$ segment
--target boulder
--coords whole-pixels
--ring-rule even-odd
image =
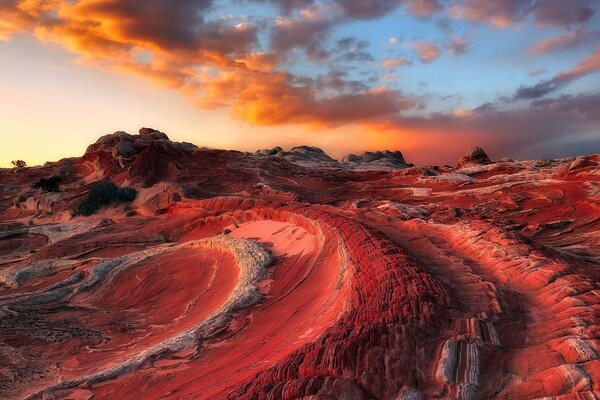
[[[151,139],[152,140],[169,140],[168,136],[164,133],[159,131],[152,128],[148,128],[144,127],[139,129],[139,132],[142,137]]]
[[[178,185],[166,182],[160,182],[149,188],[143,188],[138,190],[138,193],[132,205],[137,208],[138,212],[143,215],[154,215],[163,213],[172,205],[182,200],[185,196],[184,190]]]
[[[457,164],[457,168],[472,167],[472,166],[483,165],[491,164],[492,162],[488,156],[482,148],[476,146],[467,151],[463,157],[459,160]]]

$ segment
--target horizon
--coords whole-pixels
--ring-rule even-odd
[[[588,0],[569,2],[553,0],[478,1],[415,0],[362,2],[358,0],[310,1],[281,0],[257,1],[179,0],[168,4],[158,1],[83,0],[74,2],[9,0],[0,4],[0,86],[0,167],[9,167],[11,160],[24,159],[30,166],[81,155],[100,136],[120,130],[135,134],[141,125],[164,131],[173,141],[187,141],[199,146],[246,151],[269,147],[318,146],[337,160],[346,154],[380,150],[400,150],[409,162],[419,165],[452,164],[474,145],[484,148],[492,158],[532,159],[569,157],[600,152],[600,20],[598,3]]]
[[[421,164],[412,162],[410,155],[408,155],[400,149],[395,149],[391,148],[385,149],[370,149],[362,151],[348,152],[331,152],[325,148],[307,143],[292,142],[287,145],[283,146],[276,144],[272,146],[256,148],[229,148],[208,146],[188,141],[200,148],[205,148],[209,150],[237,151],[251,154],[262,149],[271,149],[277,146],[282,147],[283,151],[288,151],[297,146],[305,146],[318,147],[335,160],[339,161],[345,156],[352,154],[359,154],[370,151],[400,151],[407,163],[419,166],[447,165],[454,166],[467,152],[475,147],[482,147],[477,145],[466,148],[455,157],[455,159],[450,159],[446,162],[430,163]],[[20,157],[13,160],[22,160],[27,162],[27,167],[40,167],[49,162],[57,162],[62,159],[75,158],[79,158],[83,156],[86,150],[87,146],[91,145],[97,141],[95,140],[86,145],[80,154],[64,156],[58,159],[46,160],[39,163],[30,163]],[[483,149],[492,161],[504,158],[514,159],[516,161],[534,160],[533,159],[519,158],[514,158],[507,154],[501,155],[495,154],[484,148]],[[569,156],[550,158],[548,159],[558,159],[592,155],[597,153],[583,153]],[[97,139],[105,135],[109,135],[121,131],[133,135],[139,134],[138,132],[119,130],[104,134],[99,135]],[[172,142],[187,142],[184,140],[177,140],[173,138],[166,132],[159,128],[155,130],[165,133]],[[0,164],[0,168],[14,168],[9,161],[7,166]],[[151,126],[143,126],[146,128],[156,129]]]

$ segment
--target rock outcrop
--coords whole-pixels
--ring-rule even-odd
[[[132,205],[143,215],[152,215],[164,213],[172,206],[182,200],[185,196],[184,190],[178,185],[170,183],[162,182],[156,184],[150,188],[140,189]]]
[[[280,158],[290,162],[309,167],[333,167],[337,166],[337,161],[332,158],[321,149],[313,146],[302,145],[300,146],[292,147],[289,151],[284,151],[280,146],[270,149],[263,149],[259,150],[254,154],[261,156],[268,156]]]
[[[353,167],[378,169],[393,168],[406,168],[412,166],[407,164],[401,152],[399,151],[392,151],[387,150],[383,151],[368,151],[359,155],[351,154],[346,155],[341,161],[343,163]]]
[[[478,147],[474,147],[467,151],[463,157],[459,160],[457,164],[457,168],[471,167],[479,165],[486,165],[492,163],[488,156],[482,148]]]

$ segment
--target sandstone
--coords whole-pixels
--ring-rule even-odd
[[[164,182],[156,184],[150,188],[140,189],[132,205],[137,208],[143,215],[153,215],[162,213],[168,210],[169,207],[180,201],[185,197],[184,191],[179,185]]]
[[[409,166],[406,162],[401,152],[399,151],[392,151],[387,150],[383,151],[378,151],[370,152],[372,151],[365,152],[359,155],[354,154],[350,154],[344,157],[341,162],[355,167],[380,168],[405,168]]]
[[[472,166],[481,165],[492,164],[489,158],[483,149],[479,147],[473,147],[472,149],[468,150],[462,158],[458,161],[457,168],[472,167]]]
[[[286,151],[278,147],[247,153],[202,148],[172,141],[154,129],[142,128],[138,136],[119,132],[99,138],[82,156],[17,171],[0,169],[0,399],[70,398],[309,399],[421,400],[426,399],[591,399],[600,397],[600,237],[600,175],[598,155],[550,160],[505,160],[492,164],[483,151],[471,150],[459,163],[459,168],[409,166],[400,152],[368,152],[336,161],[319,149],[303,145]],[[134,186],[139,192],[133,204],[102,208],[94,216],[70,218],[69,210],[86,196],[92,184],[107,179],[121,186]],[[48,194],[32,189],[33,183],[64,170],[61,192]]]

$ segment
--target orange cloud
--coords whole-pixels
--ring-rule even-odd
[[[568,31],[560,36],[542,40],[529,50],[530,54],[536,55],[541,54],[564,51],[578,47],[593,37],[592,32],[585,30],[576,30],[574,31]]]
[[[322,60],[331,55],[324,54],[320,45],[331,21],[307,9],[298,20],[285,19],[275,32],[281,35],[272,40],[274,48],[285,54],[263,51],[258,40],[259,22],[224,18],[208,21],[203,18],[211,6],[211,0],[90,0],[70,1],[48,0],[5,0],[0,3],[0,37],[7,38],[22,32],[32,32],[40,41],[57,43],[78,56],[78,62],[105,70],[146,78],[159,85],[177,90],[203,108],[228,108],[233,116],[254,125],[300,124],[321,128],[333,128],[348,124],[363,131],[374,146],[396,147],[428,154],[430,160],[436,152],[443,154],[473,145],[528,144],[546,132],[547,137],[557,137],[560,132],[570,132],[576,122],[589,123],[593,116],[581,112],[598,103],[596,98],[566,99],[559,104],[543,105],[558,110],[550,119],[540,103],[520,111],[502,112],[489,108],[418,117],[404,111],[414,111],[418,104],[417,100],[398,91],[384,88],[373,89],[360,81],[352,87],[344,81],[343,71],[330,78],[329,86],[317,77],[299,77],[285,71],[287,51],[300,48],[312,57]],[[520,20],[526,13],[522,8],[527,1],[492,2],[480,0],[466,0],[461,11],[469,20],[486,21],[499,25]],[[379,16],[397,6],[397,1],[369,2],[349,0],[340,5],[347,18],[365,19]],[[600,53],[596,52],[571,70],[554,78],[550,86],[570,81],[600,68]],[[435,43],[421,42],[414,46],[422,62],[430,63],[441,55],[440,49]],[[362,41],[345,38],[338,41],[339,51],[346,43],[348,54],[370,62]],[[415,14],[432,14],[441,7],[437,1],[403,1]],[[457,55],[466,50],[466,42],[457,40],[447,47]],[[396,67],[405,63],[403,59],[383,60],[382,67]],[[527,99],[538,99],[540,91],[534,88]],[[537,129],[523,140],[523,129]]]
[[[387,58],[383,60],[380,64],[382,68],[393,69],[410,64],[410,61],[403,57],[399,57],[397,58]]]
[[[257,27],[250,23],[230,22],[224,19],[208,22],[198,15],[210,6],[210,0],[178,0],[167,2],[160,0],[87,0],[75,2],[48,0],[11,1],[7,4],[3,3],[0,24],[6,36],[21,31],[31,31],[41,41],[58,43],[68,50],[80,56],[79,63],[110,71],[135,75],[147,78],[159,85],[177,90],[193,99],[200,107],[209,108],[229,107],[234,117],[259,125],[294,123],[316,126],[332,126],[394,114],[412,105],[412,100],[403,98],[397,91],[367,89],[351,94],[325,92],[309,84],[297,84],[293,75],[277,69],[283,57],[274,53],[265,53],[258,50]],[[302,17],[311,24],[304,25],[299,22],[290,22],[282,25],[275,45],[281,47],[283,52],[295,47],[301,36],[327,24],[321,17],[306,12]],[[337,79],[335,85],[344,86]]]
[[[423,63],[430,63],[436,59],[440,56],[441,52],[439,48],[436,44],[427,42],[415,43],[414,47],[420,58]]]

